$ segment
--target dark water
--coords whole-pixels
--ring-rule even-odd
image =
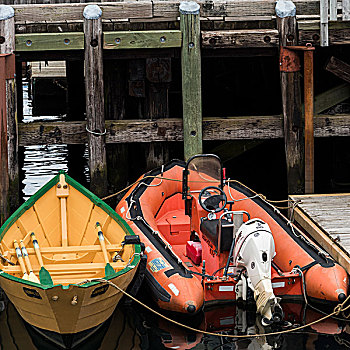
[[[86,350],[101,349],[105,350],[110,349],[126,350],[137,349],[149,350],[154,349],[195,349],[199,350],[234,349],[266,350],[271,349],[345,349],[350,347],[350,339],[349,328],[346,324],[330,319],[311,327],[285,335],[265,336],[241,339],[229,337],[229,335],[239,335],[265,333],[256,320],[255,311],[244,310],[233,305],[208,310],[189,320],[178,320],[198,329],[215,332],[219,335],[208,335],[185,330],[180,327],[158,317],[136,305],[126,305],[122,303],[117,308],[112,317],[96,329],[88,331],[78,335],[62,337],[58,335],[48,335],[41,331],[30,326],[23,321],[11,303],[0,314],[0,348],[5,350],[12,349],[45,349],[50,350],[63,348]],[[322,315],[310,310],[305,310],[301,304],[285,304],[286,318],[294,322],[294,326],[313,321]],[[264,331],[272,331],[270,328]]]
[[[127,305],[123,302],[117,308],[111,319],[96,329],[74,337],[49,336],[25,323],[10,302],[0,304],[0,349],[60,349],[64,348],[81,349],[199,349],[203,350],[228,349],[341,349],[350,348],[350,327],[345,322],[331,319],[289,334],[245,339],[230,338],[226,335],[238,335],[262,333],[285,329],[281,327],[274,329],[263,329],[258,321],[254,310],[248,310],[232,305],[214,309],[209,309],[190,319],[184,319],[177,316],[172,317],[195,328],[212,332],[217,332],[223,336],[207,335],[186,330],[167,321],[134,304]],[[29,146],[24,149],[23,178],[23,197],[27,198],[34,193],[60,170],[71,171],[70,164],[74,164],[70,158],[69,147],[65,145],[49,145],[45,146]],[[284,304],[285,319],[295,327],[321,318],[323,314],[307,309],[303,304]],[[24,122],[43,120],[64,120],[65,115],[41,116],[32,116],[31,102],[27,95],[27,86],[24,87]],[[86,153],[81,163],[85,165],[79,181],[87,181]],[[143,296],[144,301],[150,300]]]

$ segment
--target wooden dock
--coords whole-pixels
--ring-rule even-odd
[[[294,207],[292,215],[295,221],[312,236],[313,239],[341,265],[350,273],[350,193],[343,193],[341,194],[323,194],[307,195],[291,195],[289,198]]]
[[[164,164],[170,158],[170,144],[183,142],[181,159],[203,151],[203,143],[209,141],[236,142],[284,139],[288,192],[301,194],[313,192],[313,138],[348,136],[350,128],[350,114],[319,115],[324,111],[350,98],[350,64],[339,60],[339,45],[349,44],[350,32],[349,0],[277,0],[205,0],[187,3],[176,0],[152,0],[82,3],[77,0],[5,0],[5,5],[0,5],[0,110],[2,114],[0,127],[0,222],[19,205],[18,146],[56,143],[79,144],[88,143],[91,184],[91,189],[102,197],[111,188],[121,189],[127,184],[128,150],[131,143],[143,143],[142,155],[148,169]],[[33,123],[29,125],[21,122],[22,63],[35,61],[65,61],[67,84],[67,119],[61,123]],[[329,57],[334,56],[327,66],[326,70],[338,78],[322,90],[322,83],[315,87],[318,93],[314,98],[313,83],[313,56],[323,56],[325,51],[317,48],[329,45]],[[232,79],[223,87],[222,78],[229,75]],[[216,89],[210,89],[214,82],[221,82]],[[242,59],[253,60],[249,67]],[[308,94],[302,95],[301,82]],[[325,66],[320,67],[315,72],[316,77]],[[310,68],[301,72],[302,66]]]

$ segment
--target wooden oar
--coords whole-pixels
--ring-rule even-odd
[[[19,264],[21,268],[22,274],[23,272],[23,276],[22,278],[26,280],[29,280],[29,277],[27,273],[25,265],[23,259],[22,253],[17,241],[15,239],[14,241],[14,246],[16,253]]]
[[[40,271],[39,272],[40,283],[44,285],[53,286],[53,282],[50,274],[44,266],[43,260],[41,254],[40,248],[37,240],[35,236],[34,232],[31,233],[31,237],[33,244],[33,245],[39,264],[41,267]]]
[[[97,231],[99,240],[103,254],[106,265],[105,268],[105,276],[113,275],[115,272],[112,266],[110,265],[107,251],[105,243],[104,235],[103,234],[102,229],[99,222],[96,222],[96,226],[95,227]]]
[[[29,258],[28,253],[24,244],[23,240],[21,240],[20,243],[20,247],[22,251],[22,254],[24,258],[24,260],[29,272],[28,279],[29,281],[34,282],[40,284],[40,282],[36,275],[34,274],[31,263]]]

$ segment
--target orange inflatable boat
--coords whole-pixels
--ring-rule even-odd
[[[263,198],[240,183],[226,180],[219,158],[214,155],[197,155],[187,162],[173,161],[142,176],[119,203],[116,210],[127,222],[144,243],[147,257],[146,281],[159,307],[169,310],[186,313],[196,313],[204,304],[234,301],[239,298],[248,299],[253,294],[261,314],[266,316],[267,303],[273,308],[268,319],[274,312],[274,306],[281,296],[284,300],[305,299],[323,302],[338,302],[346,299],[348,286],[347,272],[328,255],[314,244],[273,206]]]

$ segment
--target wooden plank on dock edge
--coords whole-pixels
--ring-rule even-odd
[[[297,206],[294,210],[294,216],[295,220],[316,242],[336,260],[339,264],[345,268],[348,273],[350,272],[350,258],[344,250],[335,242],[310,218]],[[290,196],[290,200],[296,200],[299,196]]]

